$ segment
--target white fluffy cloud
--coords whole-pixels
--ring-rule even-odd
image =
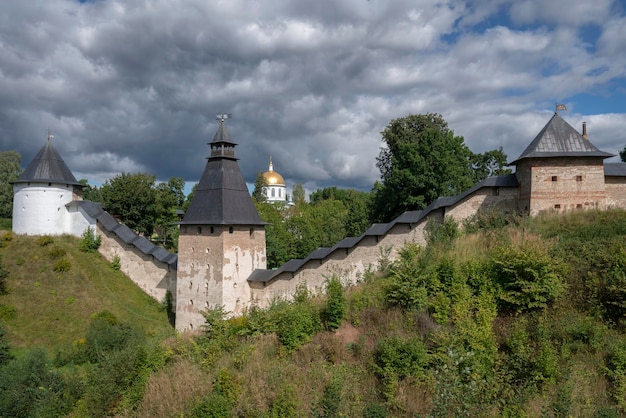
[[[381,144],[380,133],[390,120],[411,113],[439,112],[475,152],[501,147],[514,160],[549,119],[555,102],[565,101],[572,112],[562,115],[576,128],[586,119],[593,143],[614,154],[625,145],[626,118],[624,78],[626,67],[626,15],[618,0],[579,2],[566,7],[537,0],[446,0],[354,0],[307,2],[236,0],[225,2],[193,0],[96,0],[83,3],[72,0],[5,1],[0,19],[0,142],[2,149],[17,149],[27,163],[44,143],[48,128],[55,132],[55,144],[75,174],[98,184],[120,172],[148,172],[163,180],[176,175],[191,183],[200,177],[216,126],[215,115],[224,111],[235,116],[228,123],[246,180],[253,183],[256,172],[266,170],[271,154],[276,168],[290,184],[303,183],[308,190],[331,185],[369,190],[379,175],[374,163]],[[606,105],[598,112],[589,100],[579,99],[591,95]]]

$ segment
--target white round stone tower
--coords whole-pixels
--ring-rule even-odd
[[[13,232],[17,234],[36,235],[58,235],[71,232],[72,228],[71,221],[66,205],[75,200],[82,200],[82,185],[77,181],[63,160],[52,145],[50,135],[46,143],[19,178],[13,182],[14,197],[13,206]]]

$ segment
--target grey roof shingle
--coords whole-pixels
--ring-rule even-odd
[[[612,177],[626,177],[626,163],[622,162],[616,163],[604,163],[604,170],[605,176]]]
[[[85,213],[98,221],[103,229],[116,235],[125,243],[134,246],[146,255],[151,255],[156,259],[169,265],[169,268],[176,269],[178,256],[168,251],[164,248],[156,245],[144,237],[138,235],[125,225],[118,222],[107,212],[103,210],[99,204],[91,201],[72,201],[65,206],[75,205],[81,207]]]
[[[613,156],[613,154],[601,151],[585,138],[577,131],[556,113],[555,114],[518,158],[508,165],[514,165],[521,160],[530,158],[576,157],[574,156],[607,158]]]
[[[58,183],[79,186],[84,186],[78,182],[61,157],[53,146],[50,140],[48,140],[21,175],[13,183],[43,182],[46,183]]]

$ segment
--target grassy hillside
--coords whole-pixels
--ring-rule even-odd
[[[169,337],[165,314],[134,290],[122,276],[104,279],[112,268],[97,256],[75,252],[76,241],[64,237],[44,246],[36,239],[13,239],[2,251],[12,293],[0,297],[0,303],[15,306],[15,318],[4,320],[10,347],[19,348],[17,358],[7,360],[0,333],[0,416],[59,416],[302,417],[617,417],[626,415],[626,211],[586,212],[536,218],[508,219],[498,214],[485,214],[466,223],[463,234],[452,221],[430,230],[426,249],[407,244],[397,262],[390,263],[383,257],[358,285],[342,289],[337,278],[329,278],[327,296],[312,295],[301,288],[292,304],[278,300],[267,310],[252,309],[242,318],[227,319],[221,310],[207,312],[207,329],[202,335]],[[59,312],[70,312],[80,299],[92,306],[73,318],[84,321],[81,329],[67,324],[72,336],[38,338],[49,327],[63,334]],[[56,245],[65,249],[72,267],[68,272],[54,273]],[[40,354],[30,347],[35,343],[57,348],[59,352],[37,363]],[[133,325],[152,330],[155,338],[146,341]],[[56,308],[39,315],[42,302],[52,299]],[[25,338],[17,330],[21,327],[39,328]],[[86,289],[97,288],[102,300],[88,297]],[[16,274],[29,260],[34,267],[29,273]],[[39,302],[19,302],[19,293]],[[113,313],[89,316],[106,308]],[[28,317],[20,327],[15,325],[20,317]],[[14,386],[30,390],[11,391]]]
[[[108,262],[96,252],[86,253],[79,251],[79,239],[67,236],[42,238],[18,236],[4,232],[0,254],[4,268],[9,272],[7,279],[8,294],[0,296],[1,311],[0,318],[5,324],[9,341],[14,348],[41,346],[52,353],[84,337],[93,314],[107,309],[122,321],[135,324],[149,333],[162,338],[173,333],[166,314],[157,302],[144,293],[121,272],[112,268]]]

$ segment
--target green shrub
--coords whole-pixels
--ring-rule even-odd
[[[430,273],[425,270],[426,266],[424,262],[424,249],[415,244],[408,244],[399,251],[399,259],[392,265],[384,291],[386,300],[389,305],[399,307],[405,310],[421,310],[426,308],[428,304],[428,296],[427,285],[430,279],[426,276]]]
[[[57,260],[54,265],[53,268],[54,271],[60,273],[69,271],[71,268],[71,262],[65,258],[60,258],[62,259]]]
[[[314,417],[325,418],[338,418],[344,416],[340,414],[340,409],[342,398],[342,384],[337,378],[333,377],[329,383],[324,386],[323,395],[316,408],[313,409],[312,414]]]
[[[458,225],[454,219],[448,216],[444,218],[443,222],[438,222],[432,219],[427,222],[424,232],[426,241],[429,246],[441,245],[445,246],[449,246],[455,239],[459,237],[460,233]]]
[[[42,247],[46,246],[53,243],[54,241],[53,237],[52,236],[44,235],[42,236],[40,236],[37,240],[37,244]]]
[[[66,250],[62,248],[55,245],[48,251],[48,255],[53,259],[57,259],[66,255]]]
[[[9,305],[1,304],[0,305],[0,319],[5,320],[9,320],[15,318],[16,314],[16,311],[14,307]]]
[[[322,317],[324,321],[325,325],[328,330],[333,330],[338,329],[345,316],[347,307],[347,302],[343,292],[343,287],[340,280],[335,275],[326,281],[326,301],[325,306],[322,312]]]
[[[491,262],[491,270],[492,276],[499,287],[498,295],[500,304],[503,309],[510,312],[522,312],[545,308],[564,292],[565,288],[561,267],[557,260],[553,259],[546,250],[530,245],[524,245],[518,249],[512,246],[500,247],[493,252]]]
[[[234,416],[232,411],[234,407],[233,403],[228,399],[222,395],[213,393],[206,397],[197,405],[193,409],[190,415],[193,418],[230,418]]]
[[[279,304],[276,314],[276,331],[279,339],[288,352],[293,352],[300,346],[310,341],[311,337],[321,329],[320,315],[314,305],[309,302],[293,303],[285,303]]]
[[[79,247],[80,250],[84,252],[94,252],[100,247],[101,243],[101,236],[97,235],[94,228],[88,227],[84,232],[81,237],[82,238]]]
[[[6,330],[1,321],[0,324],[0,368],[5,364],[9,362],[13,357],[10,352],[10,345],[7,337],[6,336]]]
[[[16,359],[9,362],[0,368],[0,414],[7,417],[50,416],[64,416],[69,413],[77,399],[77,394],[72,392],[61,375],[51,368],[47,355],[42,349],[31,349]]]
[[[501,210],[493,209],[487,209],[485,210],[478,210],[477,212],[463,220],[463,230],[467,233],[474,233],[480,231],[486,231],[503,228],[513,222],[514,217],[505,213]]]
[[[606,359],[606,364],[607,374],[612,385],[611,392],[613,399],[619,411],[622,413],[626,413],[626,345],[623,340],[613,344],[609,349],[609,352]]]
[[[274,418],[295,418],[299,417],[298,410],[297,395],[293,385],[287,384],[280,390],[278,395],[271,405],[269,411],[269,417]]]
[[[429,357],[426,346],[421,339],[413,337],[406,340],[396,336],[381,339],[377,344],[373,354],[374,370],[378,377],[384,379],[389,377],[393,377],[399,379],[403,379],[409,376],[417,377],[421,377],[425,368],[429,362]]]
[[[118,254],[113,257],[113,259],[110,264],[113,270],[120,270],[121,266],[121,260]]]
[[[93,315],[86,333],[85,338],[86,342],[85,347],[88,359],[93,362],[97,362],[105,353],[122,350],[129,346],[136,346],[143,343],[144,337],[140,330],[127,323],[120,323],[114,315],[108,311],[103,311]]]

